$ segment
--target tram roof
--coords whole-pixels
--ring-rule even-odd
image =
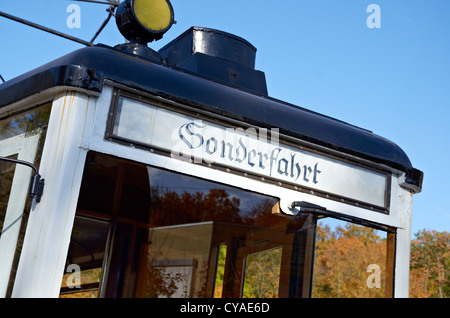
[[[117,83],[205,111],[264,128],[279,128],[280,133],[327,148],[391,167],[406,173],[406,183],[417,191],[421,190],[423,173],[413,167],[408,157],[402,149],[392,142],[369,131],[330,117],[272,98],[261,92],[236,86],[147,57],[140,57],[122,50],[102,45],[79,49],[0,85],[0,108],[55,87],[68,87],[96,92],[101,92],[106,80]]]

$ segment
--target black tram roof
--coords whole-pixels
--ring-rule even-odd
[[[413,167],[408,157],[402,149],[392,142],[369,131],[309,110],[267,96],[264,73],[254,70],[254,53],[256,49],[243,39],[220,31],[193,27],[158,52],[153,52],[146,48],[131,48],[126,45],[115,47],[100,45],[79,49],[0,85],[0,108],[55,87],[71,87],[100,93],[106,80],[180,103],[205,111],[264,128],[279,128],[280,133],[324,147],[392,167],[406,173],[406,183],[416,191],[420,191],[422,185],[423,173]],[[201,49],[195,42],[195,32],[203,32],[202,38],[212,34],[213,40],[223,37],[224,42],[219,41],[218,45],[226,45],[220,48],[203,43]],[[144,53],[140,57],[135,53]]]

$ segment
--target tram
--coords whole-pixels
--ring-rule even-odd
[[[383,232],[386,236],[386,258],[383,265],[383,297],[408,297],[412,197],[421,191],[423,172],[414,168],[405,152],[394,143],[367,130],[268,96],[264,72],[255,69],[256,47],[241,37],[211,28],[192,27],[157,52],[150,49],[146,44],[161,37],[173,24],[173,9],[167,1],[155,10],[155,1],[123,0],[116,10],[116,23],[129,42],[112,47],[99,44],[79,49],[0,85],[0,231],[0,296],[5,297],[206,297],[246,297],[248,288],[265,288],[263,280],[274,286],[273,298],[313,297],[317,227],[319,219],[338,219]],[[257,264],[259,269],[251,271],[251,264]]]

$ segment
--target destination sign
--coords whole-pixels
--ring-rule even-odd
[[[133,142],[169,151],[173,158],[198,164],[220,165],[284,183],[292,184],[299,187],[365,203],[369,205],[383,208],[387,207],[388,174],[329,156],[285,143],[280,143],[278,129],[227,127],[212,121],[207,121],[142,102],[127,98],[121,96],[117,107],[113,131],[113,135]]]

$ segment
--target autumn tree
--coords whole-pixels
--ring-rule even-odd
[[[189,192],[185,191],[180,194],[174,191],[162,190],[152,186],[151,191],[151,203],[152,213],[150,213],[152,226],[159,226],[198,222],[213,221],[241,222],[242,220],[239,214],[240,210],[240,200],[235,197],[231,197],[224,189],[209,189],[209,193],[197,192]]]
[[[450,273],[450,251],[449,247],[450,241],[450,236],[448,232],[442,232],[422,230],[415,234],[416,238],[411,242],[411,260],[410,265],[411,269],[410,276],[410,297],[419,298],[445,298],[450,297],[450,283],[449,279]]]
[[[244,284],[243,293],[243,298],[274,298],[278,297],[279,284],[282,248],[276,248],[267,250],[254,254],[248,255],[246,262],[245,280]]]
[[[327,226],[318,225],[316,240],[315,262],[314,267],[313,290],[313,296],[321,298],[343,298],[366,297],[384,297],[384,285],[379,288],[369,288],[367,284],[367,279],[370,274],[367,271],[368,266],[372,264],[379,265],[381,272],[381,282],[384,282],[384,276],[386,260],[386,242],[378,235],[377,231],[371,228],[359,226],[348,222],[344,227],[339,226],[333,231]]]

